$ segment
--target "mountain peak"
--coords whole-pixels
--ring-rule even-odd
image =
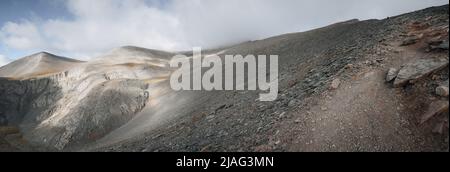
[[[57,56],[48,52],[42,51],[37,53],[34,55],[45,56]]]
[[[34,76],[38,74],[47,73],[54,73],[63,71],[82,62],[77,60],[65,57],[59,56],[43,51],[44,52],[39,52],[22,58],[12,62],[9,64],[0,68],[0,77],[5,77],[24,78]]]

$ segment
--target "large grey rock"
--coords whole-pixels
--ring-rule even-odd
[[[330,87],[330,89],[334,90],[339,88],[340,84],[341,84],[341,80],[339,79],[335,79],[331,82]]]
[[[401,43],[401,46],[406,46],[414,44],[418,42],[420,38],[416,36],[412,36],[407,38]]]
[[[442,113],[448,112],[449,108],[449,103],[448,101],[440,100],[438,101],[432,102],[429,106],[427,110],[423,116],[421,118],[420,123],[422,124],[426,122],[433,117]]]
[[[436,88],[436,90],[435,90],[437,95],[444,97],[448,97],[449,95],[449,80],[446,81],[441,84],[441,85]]]
[[[398,70],[394,68],[390,68],[388,72],[386,77],[386,81],[389,82],[393,80],[397,77],[398,71]]]
[[[433,58],[429,58],[427,59],[421,59],[416,61],[412,63],[406,64],[399,72],[394,82],[394,87],[400,87],[406,85],[408,82],[416,80],[428,75],[433,72],[444,68],[447,66],[449,62],[448,59],[440,58],[442,59]]]
[[[440,86],[436,88],[436,94],[443,97],[448,97],[449,93],[449,87],[444,86]]]
[[[444,50],[448,50],[449,48],[449,40],[445,40],[443,41],[438,45],[432,45],[430,46],[432,50],[439,49]]]

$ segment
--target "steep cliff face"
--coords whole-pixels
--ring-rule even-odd
[[[56,102],[62,97],[61,88],[56,81],[50,78],[41,78],[43,79],[27,80],[18,80],[0,79],[0,98],[0,112],[6,119],[6,123],[13,125],[19,125],[23,121],[28,119],[25,117],[32,117],[26,114],[31,113],[35,116],[40,114],[51,106]]]
[[[144,107],[149,98],[149,94],[146,90],[149,85],[139,80],[131,79],[119,79],[117,80],[105,81],[95,85],[91,88],[80,91],[71,90],[63,93],[65,95],[53,104],[55,106],[48,108],[52,110],[40,114],[37,119],[37,125],[29,132],[25,132],[27,138],[31,141],[40,144],[53,146],[58,149],[64,149],[69,143],[73,144],[93,141],[104,135],[127,122],[138,112]],[[23,121],[22,125],[27,124],[27,121]]]

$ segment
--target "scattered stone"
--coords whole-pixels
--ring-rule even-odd
[[[405,85],[409,82],[423,78],[423,77],[428,75],[433,72],[444,68],[449,65],[447,64],[450,62],[446,59],[441,58],[443,59],[429,58],[431,59],[422,59],[418,60],[415,62],[405,65],[399,72],[394,82],[394,87],[400,87]]]
[[[205,146],[199,151],[202,152],[206,152],[212,147],[210,144]]]
[[[353,69],[354,65],[352,64],[348,64],[343,68],[348,69]]]
[[[413,36],[406,38],[401,44],[401,46],[406,46],[414,44],[418,42],[419,38],[420,37],[414,36]]]
[[[393,81],[397,76],[398,72],[398,70],[394,68],[390,68],[387,74],[386,79],[387,82]]]
[[[340,79],[335,79],[331,82],[330,89],[336,90],[335,89],[339,88],[339,87],[341,83]]]
[[[217,107],[215,111],[216,112],[217,112],[225,108],[226,106],[226,104],[224,104],[222,105]]]
[[[422,124],[424,123],[434,116],[445,112],[448,112],[449,108],[449,103],[450,102],[441,100],[442,101],[437,101],[430,104],[428,109],[424,115],[422,116],[420,124]]]
[[[215,118],[215,116],[214,115],[210,115],[205,118],[208,120],[210,120]]]
[[[286,112],[282,112],[279,116],[280,119],[284,117],[285,113]]]
[[[279,140],[278,140],[273,144],[278,145],[282,142]]]
[[[448,50],[449,48],[449,41],[447,40],[443,41],[441,42],[443,43],[439,43],[441,44],[434,46],[436,45],[430,45],[431,50]]]
[[[258,127],[257,130],[258,133],[264,128],[262,127]]]
[[[436,80],[440,77],[438,75],[434,75],[430,78],[433,80]]]
[[[440,86],[435,89],[437,90],[435,90],[437,95],[444,97],[448,97],[449,95],[449,88],[445,86]]]
[[[372,61],[368,60],[367,60],[363,63],[366,65],[372,65]]]
[[[378,60],[372,60],[371,63],[373,65],[377,65],[381,62]]]
[[[301,121],[300,119],[297,119],[293,122],[298,123],[302,122]]]
[[[272,151],[272,147],[268,145],[261,145],[253,148],[255,152],[267,152]]]
[[[153,137],[152,136],[152,140],[157,139],[163,136],[162,134],[159,134]]]
[[[384,61],[384,59],[383,58],[379,58],[374,60],[376,63],[380,63]]]
[[[449,80],[447,80],[445,81],[439,84],[441,85],[435,89],[437,90],[435,90],[437,95],[444,97],[448,97],[449,95]]]
[[[291,100],[288,104],[289,107],[294,107],[297,103],[297,101],[295,100]]]

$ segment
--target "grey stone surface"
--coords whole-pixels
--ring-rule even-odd
[[[443,58],[439,59],[431,58],[427,58],[425,59],[421,59],[417,61],[407,64],[401,69],[400,70],[394,82],[394,87],[400,87],[406,85],[408,82],[416,80],[428,75],[435,71],[442,69],[448,66],[449,61],[448,60]]]
[[[388,82],[392,81],[397,77],[398,71],[398,70],[394,68],[390,68],[387,73],[386,77],[386,81]]]

